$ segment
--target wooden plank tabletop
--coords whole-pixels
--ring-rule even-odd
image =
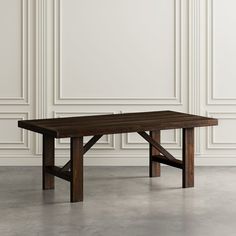
[[[213,126],[219,124],[217,119],[193,115],[178,112],[168,111],[155,111],[151,112],[128,113],[107,115],[87,116],[60,118],[29,120],[18,121],[18,126],[22,128],[43,134],[49,135],[57,138],[74,137],[96,135],[135,132],[169,129],[188,128],[192,127]]]

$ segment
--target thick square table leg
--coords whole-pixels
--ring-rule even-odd
[[[183,178],[182,182],[183,188],[194,187],[194,128],[184,128],[183,131],[183,172],[182,176]]]
[[[76,138],[71,138],[71,188],[71,195],[70,193],[71,198],[71,202],[76,202],[83,201],[83,155],[84,151],[83,146],[83,137],[74,137]]]
[[[161,173],[160,167],[160,163],[152,161],[152,156],[155,155],[159,155],[160,153],[159,151],[150,144],[149,149],[149,177],[160,177],[160,171]],[[158,131],[150,131],[150,135],[152,138],[154,140],[159,143],[160,143],[160,130],[156,130]]]
[[[46,172],[46,167],[49,167],[54,166],[55,155],[54,138],[46,135],[43,135],[43,171],[42,169],[43,175],[43,189],[45,190],[50,189],[54,189],[54,176]]]

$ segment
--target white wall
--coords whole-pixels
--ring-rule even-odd
[[[41,163],[41,136],[17,128],[17,120],[21,119],[119,113],[124,112],[156,110],[174,110],[219,118],[219,127],[196,129],[196,163],[200,165],[236,165],[236,112],[236,97],[234,90],[235,81],[234,58],[236,54],[235,38],[232,30],[236,22],[236,16],[233,11],[236,4],[235,0],[157,0],[37,0],[1,0],[0,5],[0,28],[1,32],[0,55],[0,129],[0,165],[37,165]],[[135,134],[105,135],[94,148],[86,155],[85,164],[90,165],[146,165],[148,161],[148,145]],[[162,131],[162,142],[176,157],[181,157],[181,130]],[[57,141],[57,162],[63,164],[68,157],[68,139]]]

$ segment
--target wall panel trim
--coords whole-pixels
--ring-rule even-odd
[[[54,0],[54,105],[58,105],[88,104],[92,105],[105,104],[114,104],[118,105],[122,104],[129,105],[151,105],[155,104],[164,105],[182,105],[183,96],[182,89],[182,70],[181,66],[182,56],[184,50],[184,46],[181,44],[182,32],[182,6],[182,0],[173,0],[175,4],[174,13],[175,17],[174,28],[175,37],[174,41],[175,47],[175,83],[174,81],[175,92],[174,97],[169,97],[165,98],[155,97],[151,98],[143,97],[124,98],[110,97],[71,97],[63,97],[62,92],[61,79],[62,81],[61,70],[62,67],[61,62],[62,51],[61,34],[62,34],[61,23],[62,19],[61,14],[61,2],[64,0]]]
[[[30,16],[29,9],[31,5],[29,0],[21,0],[21,9],[20,7],[21,15],[21,22],[20,20],[21,33],[21,76],[20,74],[21,80],[21,87],[19,88],[21,92],[21,96],[19,97],[0,97],[0,105],[29,105],[29,91],[30,89],[29,82],[30,66],[29,68],[30,54],[30,20],[29,21]]]

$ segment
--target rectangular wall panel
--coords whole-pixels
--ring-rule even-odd
[[[219,121],[219,126],[217,127],[212,127],[208,129],[208,149],[236,149],[236,134],[235,136],[236,130],[236,112],[226,113],[228,112],[211,112],[210,114],[209,112],[209,116],[215,117],[220,120]]]
[[[200,59],[201,91],[200,106],[201,114],[220,119],[219,120],[219,126],[201,129],[201,141],[200,156],[202,160],[209,158],[211,163],[219,163],[226,164],[227,162],[233,164],[236,159],[236,140],[235,136],[236,126],[236,118],[235,114],[236,108],[236,96],[234,88],[236,84],[235,75],[235,58],[236,54],[235,35],[233,28],[236,22],[236,17],[234,10],[236,6],[236,2],[232,0],[203,0],[200,10],[201,16],[199,19],[201,32],[200,45],[199,49],[201,54]]]
[[[223,0],[207,0],[207,56],[208,94],[208,104],[222,104],[226,105],[231,104],[236,104],[236,95],[234,87],[236,74],[235,67],[236,48],[235,43],[236,39],[236,35],[233,30],[236,23],[236,17],[235,12],[236,2],[233,0],[221,1]]]
[[[28,54],[29,50],[28,43],[28,0],[12,0],[10,1],[0,1],[0,28],[1,34],[0,53],[1,51],[0,58],[1,69],[0,72],[0,104],[28,104]]]
[[[162,0],[157,2],[153,0],[143,1],[145,0],[111,1],[98,1],[54,0],[54,7],[55,14],[54,25],[55,52],[54,56],[55,96],[55,103],[59,104],[104,103],[140,103],[177,104],[181,102],[181,23],[181,0]],[[70,28],[76,21],[76,27]]]
[[[29,134],[27,131],[20,129],[17,128],[17,124],[18,120],[28,119],[28,113],[16,113],[10,112],[12,113],[6,112],[0,112],[0,131],[1,129],[0,136],[0,150],[3,149],[11,149],[9,150],[16,149],[29,149]]]

